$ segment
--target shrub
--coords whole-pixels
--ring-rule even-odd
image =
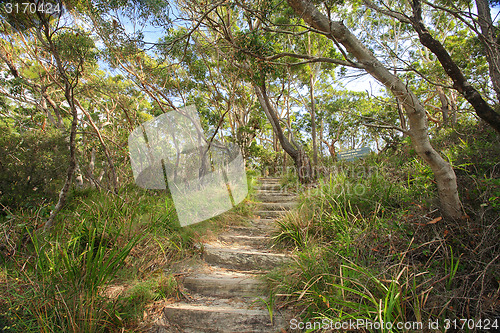
[[[0,204],[11,210],[32,207],[55,200],[67,169],[67,162],[68,150],[66,141],[59,131],[46,129],[45,131],[29,130],[19,133],[9,127],[0,125]]]

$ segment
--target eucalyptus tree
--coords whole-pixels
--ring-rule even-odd
[[[246,158],[250,152],[250,146],[262,125],[252,108],[256,99],[250,88],[241,78],[239,69],[228,65],[223,52],[218,48],[210,31],[192,28],[188,24],[170,25],[168,21],[163,27],[157,27],[157,35],[162,36],[156,41],[148,43],[144,42],[144,35],[138,32],[131,34],[127,31],[130,27],[123,23],[128,19],[141,21],[141,18],[121,12],[110,4],[90,2],[80,9],[83,18],[97,27],[97,34],[104,44],[108,62],[113,68],[117,69],[144,94],[151,104],[153,115],[166,112],[181,105],[195,104],[199,113],[202,126],[208,138],[206,143],[210,144],[215,140],[226,140],[238,143]],[[154,6],[168,8],[166,3],[151,3]],[[138,3],[134,1],[127,3],[129,7]],[[126,6],[123,11],[128,11]]]
[[[28,93],[14,94],[9,95],[12,101],[34,103],[44,111],[51,123],[65,131],[62,119],[66,116],[70,119],[70,125],[67,131],[69,151],[69,164],[63,186],[59,194],[58,200],[45,225],[45,229],[51,228],[54,224],[56,214],[60,211],[65,204],[77,165],[77,129],[79,124],[77,104],[75,94],[85,71],[92,71],[96,66],[96,51],[94,43],[87,32],[76,25],[71,16],[64,16],[62,10],[49,15],[43,15],[38,12],[11,17],[3,23],[2,30],[5,40],[2,44],[1,59],[9,67],[10,77],[7,81],[12,81],[18,83],[19,91],[28,90]],[[19,54],[19,58],[13,57],[15,49]],[[58,120],[53,118],[50,108]]]
[[[500,132],[500,114],[495,111],[495,107],[500,101],[500,49],[498,45],[498,30],[491,16],[490,3],[486,0],[436,1],[427,1],[415,0],[409,1],[409,6],[403,6],[395,2],[363,0],[369,7],[382,14],[397,20],[413,28],[416,33],[421,44],[427,48],[437,59],[445,72],[452,82],[453,88],[465,98],[475,110],[476,114],[498,132]],[[463,65],[458,60],[460,56],[453,55],[446,43],[438,39],[434,26],[430,25],[427,14],[431,11],[446,14],[446,18],[455,20],[464,26],[467,34],[476,36],[482,46],[482,52],[476,53],[475,56],[484,57],[488,64],[490,75],[486,78],[492,83],[496,98],[492,100],[490,92],[481,91],[476,82],[488,84],[480,75],[468,76]]]
[[[367,72],[384,85],[387,89],[391,91],[405,109],[409,122],[409,133],[418,155],[427,162],[435,174],[441,206],[444,214],[453,218],[458,218],[462,215],[460,202],[457,189],[456,176],[451,165],[442,158],[431,145],[427,131],[427,118],[424,106],[418,98],[398,76],[393,74],[381,60],[350,30],[340,21],[335,20],[332,15],[332,8],[325,3],[325,10],[321,11],[315,4],[305,0],[288,0],[288,3],[295,13],[299,17],[311,28],[312,32],[324,35],[336,45],[344,57],[344,61]]]
[[[349,27],[360,27],[356,32],[357,37],[396,75],[400,77],[424,103],[430,125],[438,129],[456,122],[459,108],[468,112],[463,104],[464,100],[453,88],[453,83],[444,70],[435,56],[420,43],[411,25],[387,14],[387,8],[397,9],[401,13],[411,13],[410,2],[385,1],[368,1],[346,3],[354,4],[346,14],[340,14],[339,10],[335,10],[336,15],[340,16]],[[483,69],[488,67],[484,57],[478,56],[477,37],[469,31],[464,23],[443,11],[427,9],[424,14],[426,23],[432,27],[432,31],[435,38],[443,43],[463,69],[464,73],[481,92],[488,94],[488,89],[480,79],[488,74]],[[400,120],[398,126],[406,130],[406,119],[402,105],[395,99]]]
[[[319,83],[324,82],[333,83],[335,80],[335,67],[331,63],[323,62],[309,62],[308,64],[296,65],[292,67],[293,72],[301,87],[307,87],[309,94],[309,101],[297,90],[297,93],[301,100],[302,105],[306,106],[309,111],[310,117],[310,130],[312,141],[312,148],[314,165],[318,165],[318,133],[320,138],[319,145],[321,145],[322,129],[320,120],[318,123],[320,110],[318,110],[316,95],[322,93],[316,89],[323,90],[321,89],[327,85]],[[312,57],[317,57],[322,56],[331,49],[327,39],[317,35],[304,34],[293,39],[294,52],[298,54],[303,54]]]
[[[84,173],[84,177],[88,179],[91,185],[101,188],[111,188],[116,194],[123,180],[129,178],[128,173],[123,170],[123,166],[128,165],[128,152],[126,144],[128,139],[128,135],[134,128],[140,124],[140,120],[149,120],[143,116],[143,111],[152,109],[150,105],[136,89],[133,83],[119,75],[113,76],[108,75],[101,71],[85,74],[85,81],[77,90],[78,95],[75,100],[82,115],[80,119],[82,126],[81,134],[82,138],[80,146],[82,155],[80,167]],[[107,184],[103,179],[103,175],[107,175]],[[100,169],[99,175],[94,173]],[[88,162],[84,169],[83,164]]]
[[[407,132],[411,136],[417,152],[430,166],[435,173],[439,195],[444,214],[457,219],[462,215],[455,174],[451,166],[434,150],[429,141],[426,110],[423,104],[401,79],[387,68],[385,62],[377,58],[373,52],[340,21],[336,21],[331,17],[340,17],[335,11],[335,7],[328,3],[323,4],[324,10],[320,11],[312,2],[304,0],[288,0],[289,7],[281,2],[263,2],[251,3],[239,1],[217,5],[207,5],[192,1],[187,2],[190,11],[195,13],[191,17],[200,25],[204,23],[220,35],[219,42],[239,60],[238,65],[251,70],[250,79],[255,83],[255,91],[263,108],[280,140],[283,147],[296,161],[296,165],[300,167],[300,158],[297,162],[297,152],[284,135],[277,117],[268,98],[266,88],[266,79],[279,72],[279,65],[291,66],[311,62],[325,62],[355,68],[368,72],[391,91],[405,110],[410,128]],[[314,34],[331,41],[329,51],[317,57],[302,53],[296,47],[279,42],[283,35],[298,38],[305,34]],[[341,9],[349,11],[355,5],[349,4]],[[293,12],[304,21],[293,19]]]
[[[363,146],[378,146],[380,137],[389,137],[394,138],[398,128],[395,124],[397,116],[394,112],[388,112],[384,109],[389,105],[389,108],[394,109],[394,106],[390,104],[386,97],[372,98],[365,92],[354,92],[342,90],[336,90],[329,87],[325,87],[319,91],[324,92],[318,98],[318,102],[322,110],[320,117],[324,124],[325,144],[328,148],[331,156],[335,161],[338,150],[354,149]]]
[[[288,58],[292,55],[297,54],[296,61],[292,66],[296,68],[317,62],[321,55],[309,55],[305,52],[295,51],[301,48],[308,51],[308,38],[305,30],[290,33],[289,35],[276,33],[270,30],[263,16],[267,15],[282,19],[280,12],[273,3],[267,2],[248,3],[244,2],[236,2],[216,4],[207,4],[196,1],[179,2],[180,6],[193,22],[198,26],[212,30],[216,37],[218,47],[224,50],[230,66],[245,69],[244,76],[246,81],[251,83],[262,108],[283,148],[294,161],[299,173],[299,179],[303,182],[309,182],[314,176],[309,159],[303,147],[290,137],[290,140],[285,134],[284,125],[279,116],[279,112],[276,108],[277,103],[273,103],[270,91],[276,90],[271,86],[279,86],[280,79],[287,76],[289,64],[280,62],[281,58]],[[301,39],[306,42],[299,46],[296,39]],[[321,52],[328,52],[333,50],[329,48]],[[313,77],[307,74],[308,82]],[[313,129],[313,139],[315,140],[315,132]],[[278,93],[278,98],[282,95]]]

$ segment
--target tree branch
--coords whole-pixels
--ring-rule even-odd
[[[383,122],[374,118],[365,116],[360,116],[368,120],[375,121],[380,123],[382,124],[367,123],[363,123],[364,126],[377,128],[390,129],[394,129],[399,131],[407,135],[409,135],[409,131],[401,128],[401,127]]]
[[[400,21],[401,22],[411,24],[411,22],[410,18],[405,15],[401,13],[390,10],[387,10],[383,9],[375,4],[370,0],[363,0],[364,3],[367,7],[372,9],[384,15],[386,15],[396,19]]]
[[[490,105],[483,99],[481,95],[466,79],[459,67],[453,60],[450,55],[441,43],[432,36],[426,27],[422,18],[422,10],[420,0],[412,0],[413,17],[411,19],[413,28],[419,36],[420,42],[432,52],[438,59],[446,73],[452,80],[454,84],[453,86],[474,108],[478,116],[489,124],[500,134],[500,114],[496,113]]]

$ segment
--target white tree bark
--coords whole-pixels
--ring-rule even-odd
[[[424,107],[417,98],[399,78],[391,73],[356,36],[349,31],[342,22],[331,21],[328,17],[320,12],[312,2],[305,0],[287,0],[289,4],[300,17],[310,26],[324,33],[329,38],[343,45],[349,53],[353,55],[368,73],[390,90],[402,105],[408,117],[410,127],[409,132],[412,142],[417,153],[431,168],[435,175],[442,212],[447,216],[456,219],[462,216],[461,204],[457,189],[456,176],[452,167],[434,149],[429,142],[427,119]]]

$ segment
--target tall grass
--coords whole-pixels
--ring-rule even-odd
[[[117,195],[92,189],[76,190],[72,192],[66,207],[59,215],[56,230],[46,234],[38,232],[45,216],[39,210],[14,212],[0,222],[0,261],[3,265],[0,274],[0,331],[15,332],[104,332],[124,329],[135,330],[143,319],[143,315],[149,304],[167,298],[178,298],[179,285],[173,276],[164,272],[173,264],[198,253],[195,245],[204,235],[221,230],[228,224],[241,219],[241,215],[250,215],[251,211],[245,202],[225,214],[192,226],[180,228],[172,199],[165,191],[142,190],[131,184],[123,187]],[[255,177],[250,175],[249,182],[250,187]],[[9,248],[3,249],[4,242]]]
[[[446,281],[441,281],[442,266],[430,272],[432,261],[426,257],[424,263],[415,262],[418,246],[412,243],[416,224],[403,223],[410,216],[420,214],[423,209],[432,210],[435,195],[426,182],[428,176],[426,168],[417,160],[411,160],[401,169],[394,168],[389,163],[381,162],[375,158],[362,164],[338,169],[332,174],[320,180],[315,188],[305,190],[305,194],[301,197],[298,211],[290,213],[278,222],[278,230],[274,238],[276,245],[296,249],[297,261],[285,271],[270,273],[276,293],[283,296],[282,302],[291,302],[303,311],[301,317],[307,321],[343,322],[347,320],[360,321],[380,324],[381,329],[359,328],[368,331],[386,332],[407,331],[395,328],[397,323],[413,321],[424,323],[445,313],[429,309],[428,299],[436,286],[451,287],[458,268],[456,255],[447,260],[445,269],[450,273]],[[435,254],[444,248],[442,244],[435,249]]]
[[[33,260],[29,260],[26,267],[22,272],[22,278],[31,284],[22,286],[22,293],[18,293],[17,306],[24,306],[27,319],[21,318],[15,324],[18,331],[71,332],[104,332],[111,326],[116,326],[121,320],[113,301],[103,296],[102,292],[113,278],[116,271],[123,266],[127,257],[139,238],[135,237],[125,242],[121,242],[118,235],[108,235],[105,228],[101,231],[82,224],[77,228],[78,232],[66,239],[58,236],[53,239],[48,239],[35,233],[30,233],[34,256]]]
[[[155,270],[146,269],[191,254],[193,231],[181,230],[172,211],[171,199],[159,192],[148,192],[132,187],[126,187],[117,195],[91,190],[78,191],[73,193],[69,204],[59,217],[60,223],[52,233],[40,233],[23,218],[14,216],[5,223],[6,229],[4,233],[11,241],[13,255],[5,258],[5,273],[0,282],[0,321],[8,328],[7,332],[104,332],[128,326],[137,319],[130,315],[134,300],[130,297],[109,297],[107,290],[111,283],[133,284],[136,279],[139,283]],[[158,294],[168,298],[173,281],[162,278],[158,285]],[[36,215],[27,220],[39,223]],[[142,317],[142,311],[135,311],[138,318]],[[147,274],[140,273],[146,270]]]

